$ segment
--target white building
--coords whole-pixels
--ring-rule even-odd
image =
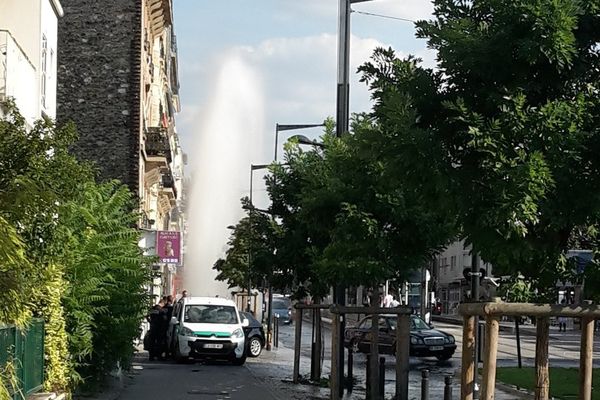
[[[435,290],[435,295],[442,304],[442,312],[451,314],[456,312],[456,308],[460,302],[471,296],[471,284],[465,278],[463,273],[466,268],[471,268],[472,264],[471,246],[465,246],[464,239],[453,243],[437,256],[433,268],[433,275]],[[485,281],[480,290],[480,296],[486,298],[491,296],[493,290]],[[480,262],[480,269],[485,269],[487,276],[492,276],[492,266],[486,263]]]
[[[63,17],[63,10],[59,0],[1,0],[0,5],[0,100],[13,97],[17,106],[29,125],[43,116],[54,119],[56,115],[57,30],[58,18]]]

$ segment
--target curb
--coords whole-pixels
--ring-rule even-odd
[[[35,393],[28,396],[27,395],[27,400],[64,400],[67,398],[65,393],[58,394],[54,393],[47,393],[43,392],[45,393]]]
[[[513,395],[518,396],[517,399],[521,399],[525,400],[534,399],[534,393],[528,391],[517,387],[513,385],[506,384],[500,381],[496,381],[496,388],[501,390],[509,394]]]

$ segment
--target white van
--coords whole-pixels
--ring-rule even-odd
[[[242,321],[234,301],[220,298],[198,297],[186,297],[177,302],[174,309],[168,332],[168,340],[172,354],[176,361],[180,362],[190,357],[195,358],[212,358],[227,359],[235,365],[243,365],[246,359],[245,346],[245,340],[243,326],[247,326],[249,322],[245,317]]]

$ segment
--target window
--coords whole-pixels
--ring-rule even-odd
[[[41,101],[44,108],[46,107],[46,91],[47,81],[46,83],[47,75],[47,58],[48,46],[46,34],[42,34],[42,42],[41,65]]]
[[[419,317],[412,316],[411,321],[411,330],[424,330],[431,329],[429,325]]]
[[[456,256],[451,256],[451,259],[450,268],[452,272],[455,268],[456,266]]]
[[[372,326],[371,322],[371,318],[369,317],[367,318],[366,318],[360,323],[359,328],[364,329],[370,329]]]
[[[197,323],[207,323],[230,324],[238,324],[238,316],[234,307],[230,306],[204,305],[187,305],[185,308],[184,322]]]

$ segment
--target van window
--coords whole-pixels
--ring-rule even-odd
[[[230,324],[238,324],[239,322],[237,312],[233,306],[207,305],[186,305],[185,309],[184,322],[195,323],[207,323]]]

